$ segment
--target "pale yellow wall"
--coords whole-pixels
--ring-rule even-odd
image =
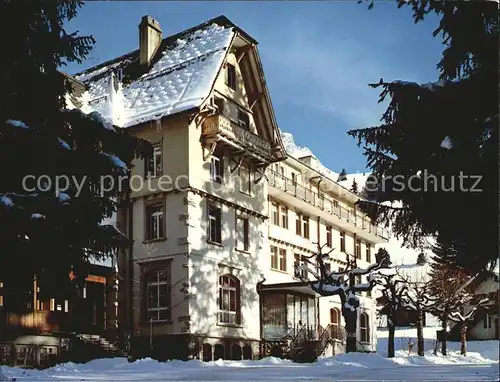
[[[234,53],[229,53],[227,56],[226,62],[234,65],[236,69],[237,83],[236,91],[226,85],[226,71],[224,65],[215,82],[214,89],[214,94],[218,93],[228,98],[244,108],[248,110],[250,106],[248,102],[248,96],[245,87],[241,71]],[[237,119],[237,108],[232,105],[226,105],[226,112],[233,118]],[[250,131],[257,134],[255,123],[252,114],[249,112],[250,126]]]

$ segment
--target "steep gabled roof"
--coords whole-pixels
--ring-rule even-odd
[[[75,78],[88,86],[88,91],[82,98],[82,109],[86,112],[97,111],[110,122],[120,126],[127,127],[192,109],[198,108],[207,98],[237,30],[253,43],[256,41],[238,28],[223,15],[162,40],[148,68],[139,64],[139,49],[77,74]]]

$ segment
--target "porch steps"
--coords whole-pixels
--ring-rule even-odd
[[[109,358],[123,355],[114,344],[104,337],[93,334],[75,334],[72,343],[72,349],[69,356],[73,362],[86,362],[98,358]]]

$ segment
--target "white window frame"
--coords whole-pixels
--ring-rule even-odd
[[[223,275],[219,277],[219,296],[218,323],[226,325],[239,325],[241,321],[241,307],[238,305],[241,304],[240,295],[240,290],[239,285],[240,281],[235,276],[229,275]],[[231,297],[232,293],[234,296],[234,302],[235,310],[231,310]],[[227,277],[228,285],[225,285],[220,281]],[[235,285],[231,287],[231,280],[233,280]],[[225,300],[225,296],[228,296],[228,301]]]
[[[279,225],[283,228],[288,229],[289,217],[288,213],[288,209],[287,207],[283,205],[279,205]]]
[[[153,204],[146,206],[146,225],[147,223],[146,232],[146,240],[157,240],[165,238],[165,231],[164,204]],[[149,213],[148,209],[155,207],[156,211]]]
[[[147,177],[155,178],[161,176],[163,171],[162,154],[162,148],[161,144],[156,144],[154,145],[153,146],[153,153],[152,157],[148,159],[147,170]]]
[[[279,249],[277,246],[271,245],[270,247],[270,251],[271,255],[270,268],[273,270],[279,270]],[[272,263],[275,262],[275,264]]]
[[[284,272],[286,272],[287,264],[287,250],[284,248],[279,248],[278,251],[278,270]]]
[[[156,281],[151,281],[147,280],[146,284],[147,292],[147,312],[148,322],[165,322],[171,319],[171,314],[170,310],[171,308],[167,302],[167,306],[162,306],[160,303],[160,287],[166,284],[167,292],[171,294],[171,289],[169,285],[170,282],[169,271],[168,269],[155,269],[148,271],[156,273]],[[149,302],[150,290],[154,290],[157,295],[157,306],[151,307]],[[168,318],[160,319],[160,311],[168,311]],[[166,276],[164,280],[160,280],[160,272],[166,272]],[[151,318],[151,313],[156,313],[156,319]],[[171,305],[171,297],[170,299],[170,303]],[[149,273],[148,276],[149,279]]]
[[[208,242],[220,244],[222,243],[222,208],[214,204],[209,203],[208,208]],[[218,216],[215,214],[211,214],[211,212],[218,212]]]
[[[360,315],[360,342],[369,343],[370,343],[370,323],[369,316],[366,312],[362,312]],[[365,317],[365,326],[362,326],[363,317]],[[363,338],[363,333],[364,333],[366,338]]]
[[[272,217],[271,215],[272,223],[273,224],[279,226],[280,220],[280,212],[279,214],[280,209],[280,205],[276,202],[271,202],[271,209]]]
[[[210,168],[210,179],[215,182],[222,184],[223,178],[223,159],[217,156],[213,155],[212,157],[211,155]]]

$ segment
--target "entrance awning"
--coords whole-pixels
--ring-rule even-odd
[[[262,284],[260,290],[263,291],[272,291],[293,292],[308,295],[316,297],[320,297],[320,295],[313,291],[309,284],[306,282],[297,281],[299,282],[271,283],[273,284]]]

